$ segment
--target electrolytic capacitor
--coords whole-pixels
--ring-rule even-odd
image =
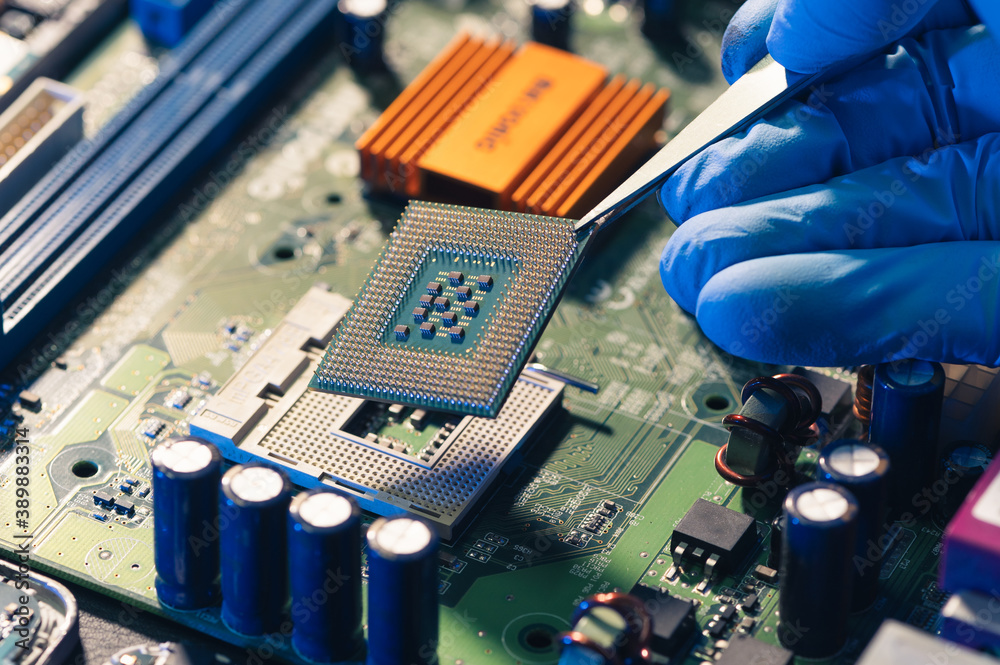
[[[164,441],[151,451],[154,523],[154,557],[157,574],[155,584],[159,600],[166,605],[180,610],[192,610],[207,607],[217,602],[219,587],[218,495],[221,472],[221,456],[215,447],[199,439],[186,438]]]
[[[339,49],[352,69],[361,72],[368,72],[385,69],[384,48],[386,25],[389,13],[387,0],[340,0],[337,7],[340,14]]]
[[[378,519],[367,532],[368,594],[368,665],[397,665],[401,663],[416,665],[437,664],[438,616],[438,535],[426,522],[407,516]]]
[[[221,486],[220,519],[227,521],[226,528],[221,529],[222,618],[231,629],[244,635],[258,635],[277,630],[288,599],[287,572],[287,517],[291,486],[287,476],[276,468],[260,463],[233,466],[222,477]]]
[[[942,456],[937,480],[932,490],[939,507],[938,514],[947,519],[956,512],[974,485],[985,472],[993,458],[993,452],[985,445],[972,441],[958,441],[948,445]]]
[[[835,484],[845,488],[856,498],[859,507],[858,532],[852,568],[854,578],[851,608],[855,611],[866,609],[875,601],[878,593],[881,565],[882,545],[887,535],[885,518],[890,462],[888,454],[876,446],[851,439],[842,439],[829,444],[822,450],[818,462],[818,480]]]
[[[869,441],[887,452],[891,460],[888,502],[894,514],[912,517],[921,514],[917,503],[922,492],[929,489],[934,479],[934,463],[940,422],[945,376],[941,364],[920,360],[905,360],[880,365],[876,368],[873,383],[872,408]]]
[[[531,4],[532,20],[531,31],[532,39],[536,42],[564,50],[570,50],[570,40],[572,27],[571,23],[575,8],[573,0],[533,0]]]
[[[779,514],[771,521],[771,529],[769,537],[769,549],[767,563],[768,566],[774,569],[779,569],[781,557],[781,549],[784,526],[784,518],[783,514]]]
[[[856,541],[859,509],[856,499],[845,488],[827,483],[807,483],[792,490],[786,498],[784,505],[785,522],[783,535],[779,603],[780,621],[778,635],[783,644],[800,656],[807,658],[825,658],[839,651],[847,640],[847,622],[850,611],[852,574],[851,565]]]
[[[360,511],[353,500],[327,490],[320,489],[301,493],[292,501],[289,510],[288,551],[293,645],[305,659],[318,662],[335,662],[356,660],[363,648],[361,577],[361,530]]]
[[[642,18],[641,32],[654,42],[659,42],[663,40],[676,38],[680,33],[678,23],[677,0],[641,0]]]

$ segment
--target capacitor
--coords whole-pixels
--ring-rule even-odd
[[[905,360],[876,366],[873,383],[872,408],[869,441],[887,452],[891,460],[888,501],[894,515],[913,516],[920,513],[918,495],[929,489],[934,479],[934,463],[940,422],[945,376],[941,364],[920,360]]]
[[[403,515],[376,520],[367,532],[368,594],[368,665],[431,665],[437,663],[438,618],[438,535],[428,524],[416,518]]]
[[[220,520],[227,524],[220,531],[222,597],[222,617],[226,624],[236,632],[247,635],[259,635],[277,630],[288,599],[286,530],[291,485],[283,471],[261,463],[233,466],[223,475],[221,483]]]
[[[387,0],[339,0],[340,25],[338,38],[340,50],[352,69],[361,72],[371,72],[385,68],[384,53],[385,31],[389,14]]]
[[[888,454],[879,447],[852,439],[842,439],[829,444],[822,450],[818,462],[817,479],[846,488],[856,498],[859,507],[858,532],[852,568],[854,578],[851,608],[855,611],[866,609],[874,602],[878,594],[879,579],[882,548],[880,544],[886,535],[885,520],[890,462]]]
[[[324,489],[300,493],[290,503],[288,528],[289,578],[293,626],[292,643],[300,654],[308,660],[319,662],[335,662],[355,660],[363,648],[361,569],[361,529],[360,512],[356,503],[351,499]]]
[[[986,445],[972,441],[957,441],[946,447],[940,462],[938,477],[932,489],[934,497],[944,496],[938,501],[939,509],[938,514],[947,519],[956,512],[972,488],[983,474],[993,458],[993,452]]]
[[[856,500],[847,489],[833,484],[814,482],[801,485],[789,492],[784,504],[785,525],[783,536],[779,591],[779,607],[780,621],[778,632],[781,642],[799,656],[807,658],[825,658],[833,655],[841,649],[847,639],[847,621],[850,610],[852,573],[851,566],[856,542],[859,508]]]
[[[156,571],[155,587],[160,601],[166,605],[180,610],[193,610],[209,606],[218,601],[219,583],[218,500],[221,471],[221,456],[214,446],[196,438],[182,438],[163,441],[151,451],[154,522],[154,556]]]
[[[531,33],[533,41],[567,51],[570,50],[570,38],[572,27],[571,23],[575,8],[573,0],[533,0],[531,4],[532,18]]]
[[[679,34],[677,4],[676,0],[641,0],[642,14],[641,32],[654,42],[675,39]]]
[[[774,569],[778,569],[780,565],[784,524],[784,518],[783,514],[779,514],[771,521],[771,530],[769,536],[769,549],[767,563],[768,566]]]

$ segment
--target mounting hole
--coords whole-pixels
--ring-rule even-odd
[[[296,255],[296,250],[294,247],[286,246],[280,246],[274,249],[274,254],[275,258],[283,261],[293,259]]]
[[[88,460],[79,460],[72,465],[71,471],[74,475],[80,478],[89,478],[95,476],[99,470],[99,466],[95,462]]]
[[[140,568],[140,564],[138,563],[134,563],[129,567],[133,570],[139,570]]]
[[[525,637],[525,641],[526,645],[534,649],[541,650],[545,650],[551,648],[553,641],[553,637],[551,633],[542,628],[537,628],[530,631]]]
[[[327,203],[332,204],[338,204],[342,202],[342,198],[341,194],[334,192],[330,192],[326,197]]]
[[[729,409],[731,404],[730,400],[726,396],[718,394],[709,394],[704,399],[704,405],[711,410],[718,411]]]
[[[518,637],[521,647],[530,652],[539,653],[549,652],[553,651],[556,645],[556,635],[558,631],[552,626],[545,623],[534,623],[524,627],[519,633]]]

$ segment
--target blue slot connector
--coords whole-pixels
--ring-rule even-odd
[[[180,44],[191,29],[207,14],[214,4],[214,0],[130,0],[130,13],[147,39],[157,44],[172,48]]]
[[[2,308],[1,366],[7,364],[149,219],[157,218],[220,153],[296,69],[307,52],[333,29],[337,0],[287,0],[279,4],[265,0],[230,0],[209,13],[162,65],[160,75],[95,136],[65,157],[0,220],[0,301]]]

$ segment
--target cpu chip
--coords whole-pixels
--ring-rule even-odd
[[[415,201],[407,206],[395,231],[325,353],[310,384],[313,389],[463,414],[495,417],[542,330],[586,244],[577,237],[571,220]],[[417,310],[424,319],[420,326],[421,334],[399,335],[396,327],[412,325]],[[477,276],[464,287],[455,277],[459,274]],[[429,284],[436,292],[427,306]]]

